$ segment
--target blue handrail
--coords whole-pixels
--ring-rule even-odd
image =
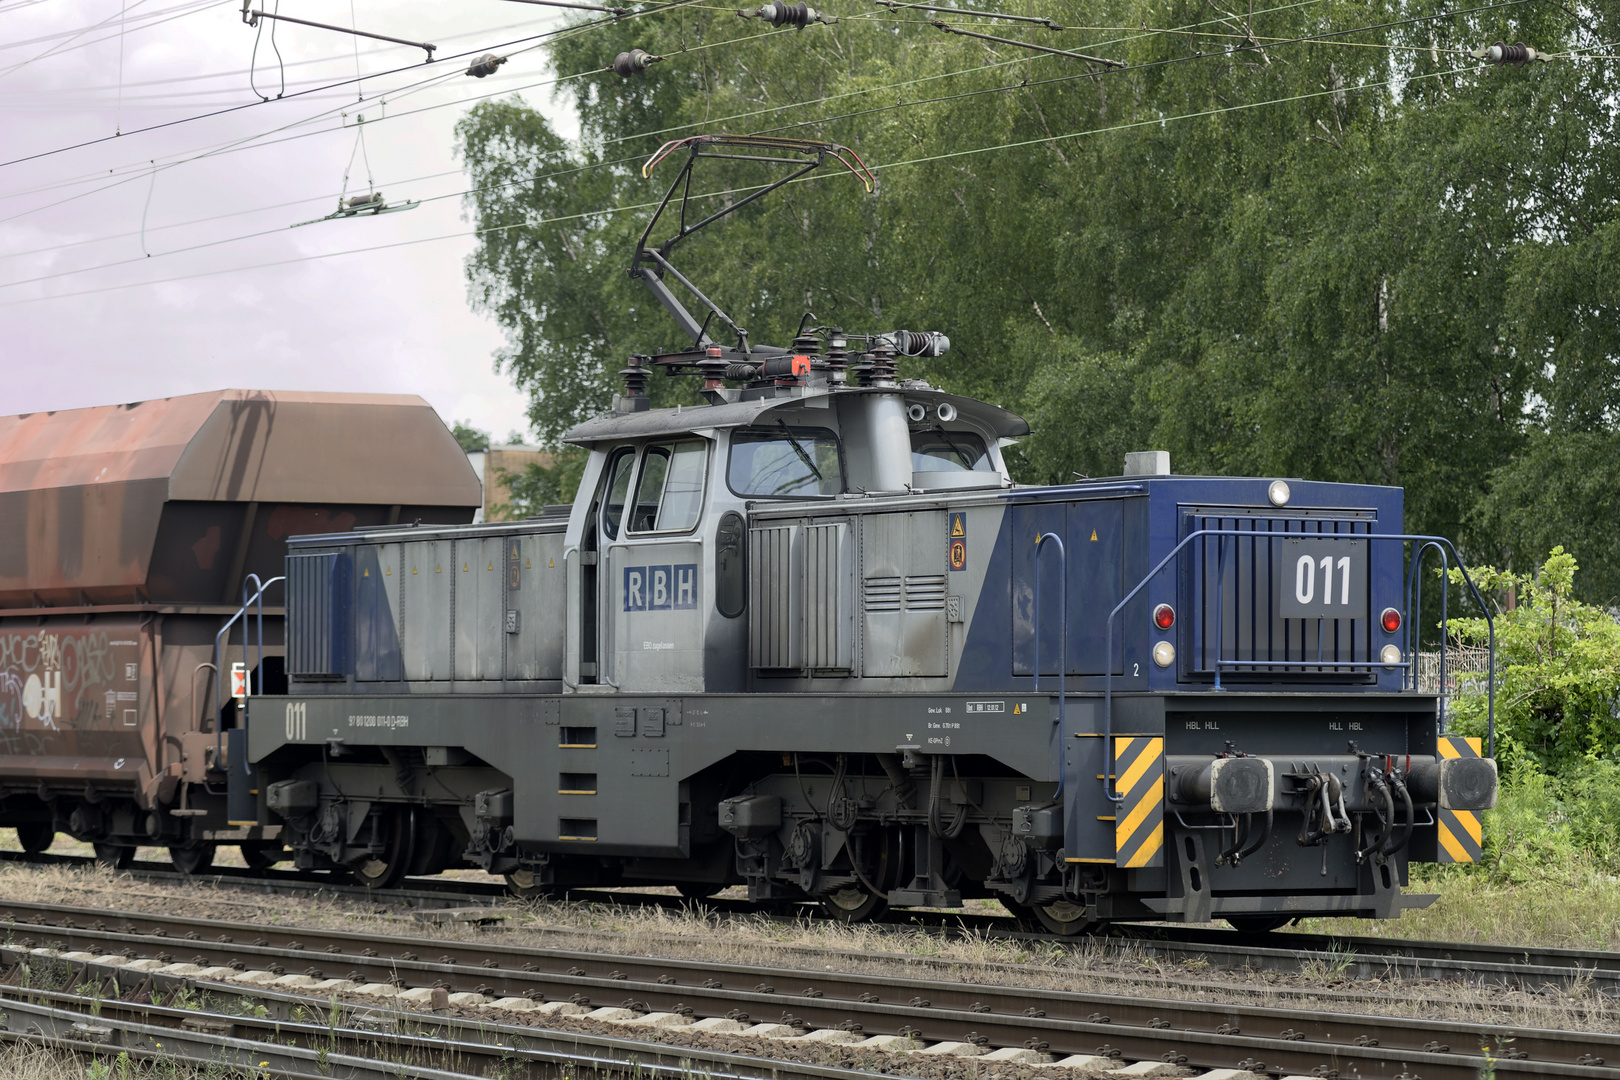
[[[263,633],[263,595],[270,586],[286,580],[285,576],[277,576],[262,582],[256,573],[250,573],[244,578],[242,587],[243,599],[241,607],[221,628],[216,635],[214,647],[214,659],[216,674],[216,711],[215,715],[216,737],[216,764],[224,762],[222,721],[224,666],[222,640],[236,622],[247,614],[249,607],[257,602],[257,628],[259,691],[263,692],[263,662],[264,656]],[[243,640],[244,664],[247,658],[248,643],[246,622],[244,623]],[[251,671],[244,673],[244,689],[250,691]],[[252,596],[248,595],[250,584],[257,587]],[[244,711],[242,727],[246,727],[246,715]]]
[[[1066,549],[1060,537],[1050,531],[1038,535],[1035,542],[1033,619],[1034,623],[1033,649],[1034,690],[1039,690],[1040,668],[1039,657],[1040,623],[1039,611],[1041,590],[1040,585],[1041,545],[1047,538],[1056,543],[1059,552],[1061,581],[1060,586],[1060,655],[1058,669],[1059,778],[1054,800],[1062,796],[1066,775],[1067,745],[1065,674],[1067,663],[1067,627],[1068,621]]]
[[[1487,756],[1494,756],[1494,694],[1495,644],[1494,621],[1481,593],[1474,583],[1453,543],[1444,537],[1414,534],[1355,534],[1355,539],[1409,541],[1421,545],[1414,553],[1415,558],[1430,545],[1439,547],[1443,553],[1449,551],[1487,622],[1490,663],[1488,674],[1488,719]],[[1272,536],[1298,539],[1303,534],[1276,530],[1200,529],[1187,534],[1112,610],[1106,620],[1105,657],[1112,657],[1112,633],[1116,616],[1194,539],[1206,536]],[[1104,664],[1105,698],[1104,736],[1105,756],[1112,737],[1112,662]],[[1110,769],[1104,768],[1102,774],[1104,793],[1111,801],[1120,802],[1123,798],[1113,793]],[[1224,635],[1224,625],[1217,625],[1217,657]],[[1225,581],[1217,581],[1218,597]],[[1383,666],[1369,659],[1367,667]],[[1322,538],[1331,539],[1332,535],[1324,534]],[[1411,619],[1408,611],[1405,621]]]

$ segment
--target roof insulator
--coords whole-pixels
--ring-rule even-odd
[[[652,63],[664,61],[664,57],[650,54],[641,49],[637,48],[617,55],[611,68],[618,75],[625,78],[644,73]]]
[[[1491,45],[1470,51],[1471,56],[1498,66],[1510,65],[1520,67],[1534,61],[1549,62],[1551,57],[1522,43],[1509,45],[1500,40]]]
[[[495,73],[500,66],[507,62],[508,58],[491,53],[487,53],[474,61],[466,71],[466,75],[481,79]]]
[[[759,18],[777,27],[790,26],[801,29],[813,22],[832,24],[838,22],[837,18],[818,11],[802,2],[796,3],[771,2],[757,8],[738,9],[739,16],[746,18]]]

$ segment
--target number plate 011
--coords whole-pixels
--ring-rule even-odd
[[[1275,588],[1279,617],[1313,619],[1366,618],[1368,609],[1368,552],[1371,545],[1364,539],[1302,539],[1274,541]]]

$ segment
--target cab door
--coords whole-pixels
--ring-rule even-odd
[[[618,475],[610,472],[600,534],[603,550],[599,588],[603,598],[598,639],[603,678],[624,691],[691,692],[702,691],[706,607],[704,601],[702,524],[712,454],[708,439],[686,436],[647,443],[641,450],[632,476],[620,488]],[[613,500],[620,489],[628,495],[621,503]]]

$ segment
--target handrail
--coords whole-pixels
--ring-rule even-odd
[[[1442,564],[1442,574],[1445,579],[1449,564],[1445,549],[1429,541],[1415,547],[1406,582],[1406,605],[1408,612],[1418,612],[1418,620],[1403,620],[1403,641],[1407,641],[1405,631],[1411,627],[1410,651],[1414,657],[1419,653],[1421,646],[1422,582],[1420,570],[1424,554],[1431,549],[1440,553]],[[1442,597],[1439,687],[1441,731],[1444,731],[1447,690],[1447,653],[1448,639],[1444,629],[1447,618],[1447,603],[1449,589],[1442,587]],[[1418,670],[1415,661],[1412,671],[1412,689],[1418,689]]]
[[[263,633],[263,595],[270,586],[287,580],[283,574],[262,582],[256,573],[249,573],[243,580],[243,601],[241,606],[216,634],[214,648],[214,663],[216,675],[216,712],[215,716],[216,736],[216,764],[224,761],[222,712],[223,708],[223,663],[222,640],[236,621],[246,615],[250,606],[257,602],[258,662],[260,692],[263,692],[263,662],[264,656]],[[244,690],[251,691],[251,671],[244,671]],[[243,641],[244,664],[247,658],[247,626],[244,622]],[[247,596],[250,581],[258,587],[252,596]],[[244,711],[243,724],[245,729],[246,716]]]
[[[1495,643],[1494,620],[1478,588],[1474,583],[1453,543],[1448,538],[1418,534],[1369,534],[1354,534],[1355,539],[1408,541],[1420,544],[1419,551],[1431,544],[1441,548],[1442,552],[1449,551],[1487,622],[1490,663],[1488,674],[1488,717],[1487,756],[1494,757],[1494,697]],[[1192,540],[1205,536],[1269,536],[1297,538],[1307,534],[1273,530],[1199,529],[1188,534],[1112,609],[1105,623],[1105,658],[1112,658],[1112,635],[1115,618]],[[1104,662],[1105,700],[1104,734],[1105,758],[1112,734],[1112,662]],[[1111,801],[1120,802],[1123,798],[1114,794],[1111,783],[1111,771],[1105,767],[1102,771],[1103,792]],[[1217,653],[1224,634],[1224,624],[1217,627]],[[1224,580],[1216,584],[1219,596]],[[1331,534],[1322,534],[1321,539],[1332,539]]]
[[[1035,557],[1033,618],[1034,622],[1033,647],[1034,690],[1039,690],[1040,669],[1039,658],[1040,623],[1039,615],[1040,597],[1040,544],[1048,538],[1056,543],[1060,558],[1060,572],[1062,576],[1060,587],[1060,654],[1058,668],[1059,779],[1054,801],[1062,796],[1066,776],[1067,744],[1065,674],[1067,663],[1067,627],[1068,621],[1066,549],[1060,537],[1049,531],[1038,535],[1035,542]]]

